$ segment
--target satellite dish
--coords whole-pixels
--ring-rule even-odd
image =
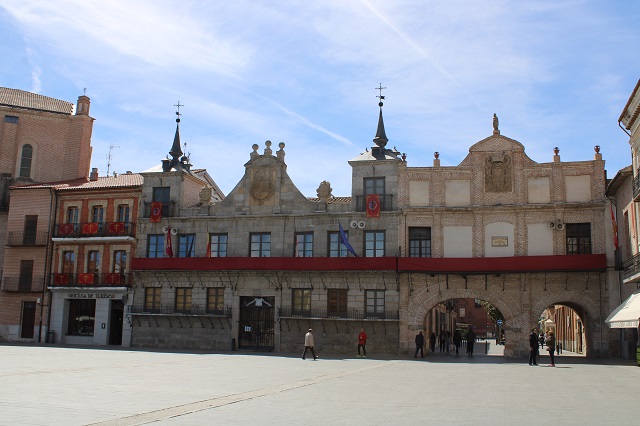
[[[366,225],[364,221],[359,221],[358,224],[358,228],[363,229],[364,229]]]
[[[350,223],[350,227],[355,229],[356,227],[357,229],[358,224],[359,223],[355,220],[352,220]]]
[[[162,229],[163,233],[166,233],[164,234],[168,233],[168,226],[164,225]]]

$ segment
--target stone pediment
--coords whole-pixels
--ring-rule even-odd
[[[524,152],[524,146],[519,142],[515,140],[498,134],[494,134],[476,143],[469,148],[469,153],[461,163],[460,166],[474,166],[480,162],[485,163],[488,156],[497,161],[499,157],[505,157],[512,158],[515,156],[522,157],[522,164],[535,163]]]

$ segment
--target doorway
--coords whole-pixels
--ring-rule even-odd
[[[109,334],[109,345],[122,345],[122,341],[124,308],[124,303],[120,300],[110,300],[110,311]]]
[[[249,349],[265,351],[272,351],[274,348],[274,329],[275,297],[247,296],[240,296],[240,308],[238,338],[238,349]]]
[[[20,338],[34,338],[34,332],[36,309],[36,302],[23,302],[22,310],[21,331]]]

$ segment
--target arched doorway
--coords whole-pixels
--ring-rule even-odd
[[[558,354],[565,353],[577,356],[586,356],[590,350],[588,342],[587,331],[593,327],[586,327],[588,316],[583,308],[575,303],[567,302],[559,302],[550,305],[543,310],[539,318],[539,332],[544,335],[550,330],[554,332],[556,343],[556,349]]]

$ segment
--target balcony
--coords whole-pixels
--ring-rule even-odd
[[[30,280],[19,277],[4,277],[2,281],[2,291],[7,292],[26,292],[24,293],[33,292],[42,292],[44,283],[44,278],[40,277],[32,278]]]
[[[390,194],[379,195],[380,199],[380,211],[393,211],[392,197],[394,196]],[[356,209],[357,212],[362,212],[366,211],[366,195],[355,195]]]
[[[369,312],[364,310],[352,309],[348,309],[342,312],[329,312],[328,309],[318,308],[304,311],[300,310],[294,310],[290,308],[279,308],[279,318],[295,318],[318,319],[338,319],[361,320],[374,320],[378,319],[395,320],[399,319],[399,311]]]
[[[175,202],[163,202],[161,212],[161,218],[168,217],[174,217],[175,213]],[[143,217],[146,218],[150,218],[152,213],[152,202],[144,202]]]
[[[67,273],[52,273],[48,288],[82,287],[92,288],[103,287],[130,287],[133,283],[133,279],[130,273],[123,274],[117,273],[81,273],[77,274]]]
[[[623,283],[634,282],[640,282],[640,254],[636,254],[636,255],[622,262],[622,267]]]
[[[54,231],[54,238],[79,238],[102,237],[135,237],[135,232],[136,228],[135,223],[127,222],[106,222],[102,223],[92,222],[86,223],[74,223],[56,224]]]
[[[7,233],[7,246],[11,246],[15,247],[22,246],[46,246],[48,241],[46,231],[30,232],[15,231],[11,231]]]
[[[203,316],[212,317],[231,318],[232,314],[232,306],[226,306],[222,309],[209,310],[204,307],[193,305],[188,309],[178,309],[174,306],[164,305],[157,307],[150,307],[142,305],[133,305],[129,307],[129,313],[133,315],[148,315],[171,316]]]
[[[633,190],[633,200],[636,201],[640,201],[640,173],[633,178],[632,186]]]

